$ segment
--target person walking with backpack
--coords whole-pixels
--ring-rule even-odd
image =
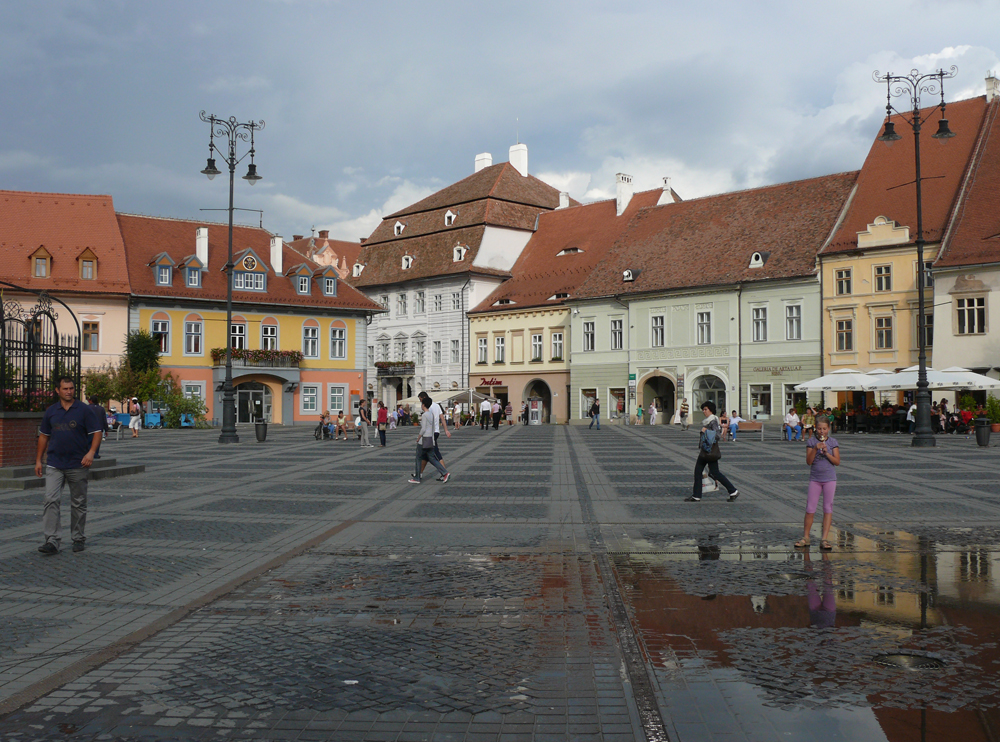
[[[718,462],[721,457],[719,442],[721,434],[721,426],[717,416],[715,402],[708,400],[702,406],[702,411],[705,417],[699,440],[699,452],[694,472],[694,485],[693,494],[684,501],[689,502],[698,502],[702,500],[703,473],[707,466],[711,478],[728,491],[728,502],[734,502],[739,495],[739,491],[724,474],[720,472]]]
[[[600,404],[599,399],[595,397],[594,401],[589,411],[589,415],[592,420],[588,429],[592,429],[596,423],[598,432],[600,429]]]

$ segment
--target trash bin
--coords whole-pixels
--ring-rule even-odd
[[[989,418],[976,418],[974,421],[977,446],[984,447],[988,447],[991,433],[990,422]]]
[[[263,418],[257,418],[255,422],[255,433],[257,442],[263,442],[266,440],[267,430],[267,424]]]

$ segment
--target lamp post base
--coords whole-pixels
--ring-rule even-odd
[[[911,443],[911,447],[936,447],[936,439],[932,431],[921,435],[920,431],[915,431]]]

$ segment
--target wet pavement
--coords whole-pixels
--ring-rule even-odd
[[[442,445],[453,481],[407,484],[415,431],[394,431],[385,450],[312,440],[310,430],[271,428],[268,442],[220,447],[213,431],[147,431],[139,440],[108,441],[107,455],[148,465],[145,475],[92,484],[86,552],[39,556],[40,494],[0,490],[0,740],[794,740],[1000,740],[1000,484],[997,448],[978,449],[970,439],[949,437],[932,450],[912,450],[905,435],[843,436],[833,552],[813,550],[797,552],[807,475],[802,444],[745,440],[724,446],[721,466],[742,493],[734,504],[711,493],[700,503],[683,503],[690,487],[695,431],[605,426],[600,432],[573,427],[459,431]]]

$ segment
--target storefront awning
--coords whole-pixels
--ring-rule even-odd
[[[432,390],[427,392],[433,401],[442,404],[447,401],[455,400],[459,397],[458,401],[468,401],[469,396],[471,391],[472,398],[477,401],[486,398],[492,398],[473,389],[463,388],[465,389],[437,390]],[[420,401],[418,396],[414,396],[400,400],[397,400],[396,405],[408,405],[412,406],[419,405]]]

